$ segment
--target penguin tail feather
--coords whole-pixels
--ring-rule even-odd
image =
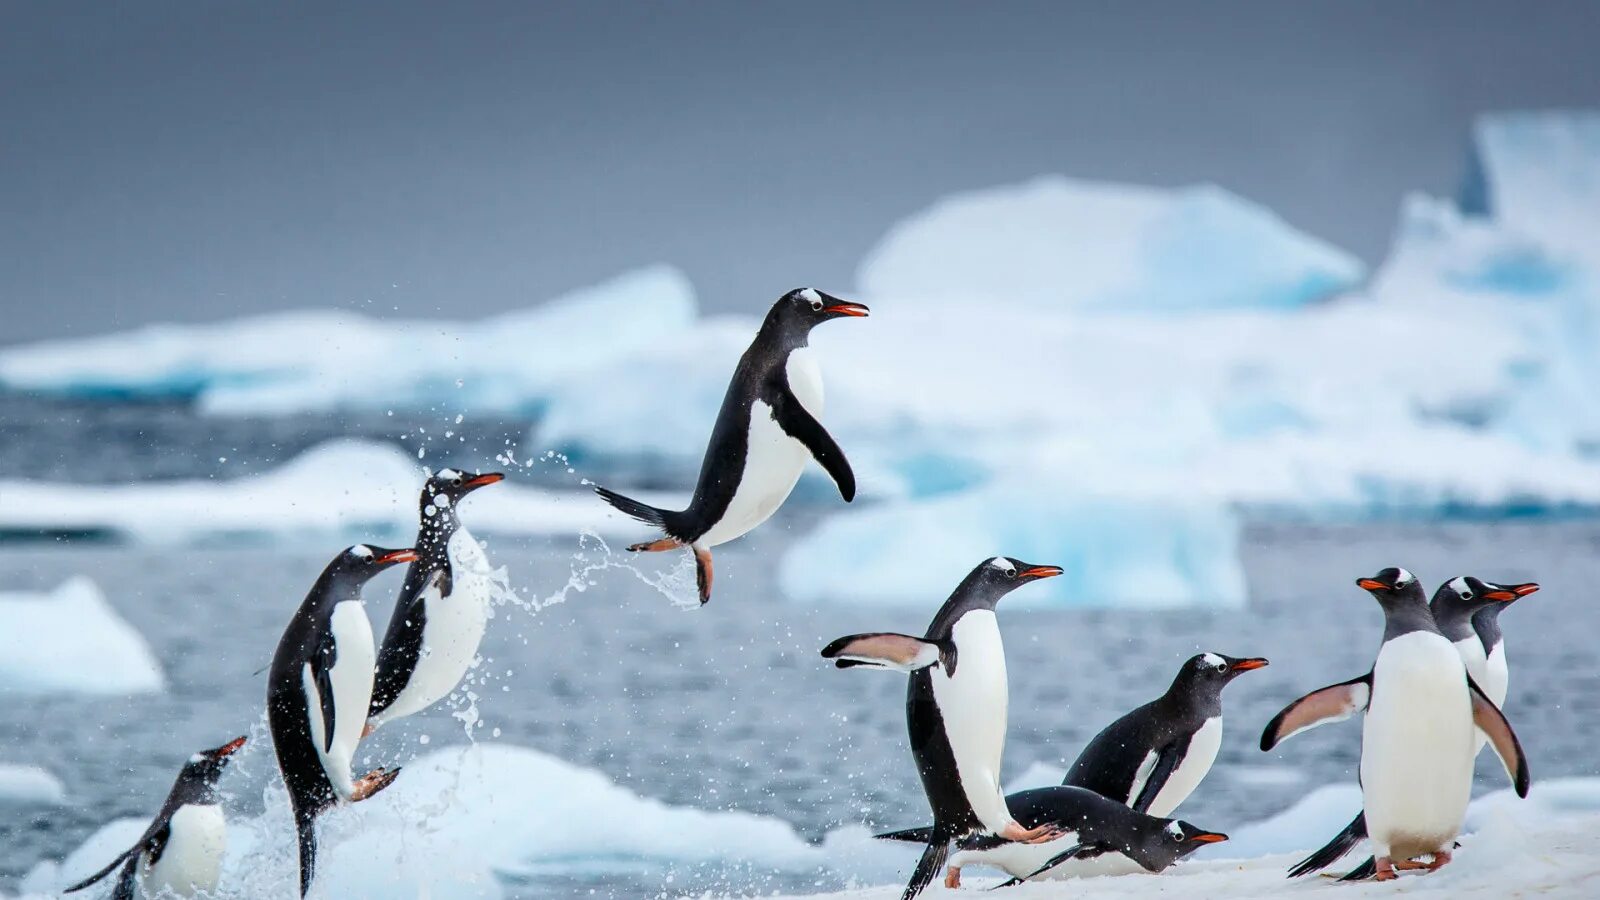
[[[901,896],[901,900],[913,900],[933,881],[943,867],[949,852],[949,838],[936,834],[928,844],[919,860],[911,878]]]
[[[1326,868],[1348,853],[1367,836],[1367,827],[1363,812],[1358,812],[1347,826],[1325,845],[1289,869],[1287,877],[1296,878]]]
[[[298,835],[300,882],[300,897],[305,898],[314,879],[316,862],[317,842],[314,813],[300,814],[297,810],[296,821]]]
[[[671,512],[651,506],[600,486],[594,486],[595,493],[620,512],[643,523],[661,528],[671,534],[667,520]]]
[[[927,844],[933,841],[933,827],[920,827],[878,834],[873,837],[878,840],[901,841],[922,844]]]

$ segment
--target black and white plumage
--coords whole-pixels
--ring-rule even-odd
[[[1012,876],[1012,883],[1028,880],[1162,871],[1202,846],[1227,840],[1226,835],[1197,828],[1187,822],[1144,814],[1092,791],[1074,786],[1057,786],[1022,791],[1005,796],[1006,806],[1024,828],[1050,827],[1062,830],[1056,838],[1042,843],[1023,843],[980,832],[957,839],[945,883],[947,887],[959,887],[961,869],[972,864],[994,867]],[[879,839],[929,843],[934,829],[925,827],[877,835]]]
[[[1529,782],[1527,762],[1510,724],[1470,677],[1454,645],[1438,630],[1417,579],[1404,569],[1390,568],[1356,582],[1377,600],[1385,613],[1385,632],[1373,669],[1364,676],[1315,691],[1290,704],[1269,723],[1261,738],[1264,751],[1299,731],[1365,711],[1360,776],[1366,825],[1374,847],[1376,876],[1381,880],[1395,877],[1393,869],[1415,866],[1414,857],[1431,856],[1430,869],[1448,863],[1470,796],[1476,727],[1489,737],[1521,797],[1526,795]]]
[[[366,582],[387,567],[417,559],[414,549],[392,550],[356,545],[340,553],[324,570],[285,629],[271,664],[267,701],[268,716],[279,766],[289,792],[299,839],[301,896],[308,892],[315,873],[316,845],[315,818],[336,803],[361,801],[392,783],[399,770],[378,769],[357,780],[352,778],[352,765],[370,707],[376,655],[371,627],[362,605],[361,591]]]
[[[1090,741],[1069,770],[1063,783],[1088,789],[1153,816],[1167,816],[1188,797],[1208,773],[1220,748],[1223,730],[1221,696],[1223,688],[1240,674],[1268,665],[1265,658],[1236,658],[1210,652],[1196,655],[1185,662],[1163,696],[1137,708],[1110,724]]]
[[[1488,586],[1498,591],[1509,591],[1514,596],[1485,606],[1475,613],[1472,620],[1473,629],[1485,653],[1485,676],[1480,685],[1495,704],[1502,707],[1508,695],[1509,683],[1509,665],[1499,621],[1500,613],[1522,598],[1538,591],[1541,587],[1536,583],[1498,584],[1483,582]]]
[[[500,473],[468,473],[445,468],[428,479],[419,501],[420,527],[415,546],[417,557],[409,568],[378,654],[369,717],[372,728],[420,711],[449,695],[474,663],[490,617],[494,575],[481,546],[460,522],[460,501],[479,488],[504,480]]]
[[[197,892],[212,893],[217,886],[227,841],[226,824],[216,786],[232,754],[247,742],[243,735],[220,747],[193,754],[182,768],[164,804],[137,842],[93,875],[64,889],[63,893],[73,893],[94,884],[118,870],[111,896],[114,900],[165,897],[193,897]]]
[[[830,643],[820,653],[841,668],[860,666],[909,672],[907,722],[912,752],[934,817],[925,851],[904,892],[903,900],[915,897],[931,881],[947,857],[950,842],[980,831],[1022,841],[1047,841],[1053,833],[1049,826],[1023,828],[1008,810],[1000,785],[1000,769],[1006,735],[1008,687],[1003,644],[995,615],[996,605],[1004,596],[1025,583],[1062,574],[1059,567],[1029,564],[1007,557],[996,557],[974,567],[936,614],[922,638],[896,633],[871,633],[846,636]]]
[[[689,546],[695,555],[700,601],[709,601],[712,582],[711,548],[739,537],[765,522],[788,497],[809,459],[814,458],[834,480],[845,502],[855,498],[855,478],[845,455],[821,423],[824,395],[820,370],[807,344],[812,327],[834,318],[867,316],[868,308],[807,288],[788,292],[772,306],[750,347],[744,353],[729,384],[706,451],[695,491],[688,507],[680,512],[656,508],[600,487],[595,491],[619,511],[664,531],[666,538],[629,547],[635,551],[665,551]]]

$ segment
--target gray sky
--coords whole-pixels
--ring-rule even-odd
[[[389,3],[369,6],[280,3],[0,3],[0,342],[115,329],[155,320],[208,320],[268,309],[336,305],[469,318],[538,301],[641,264],[664,261],[683,267],[711,309],[757,308],[802,282],[848,290],[859,258],[891,223],[945,193],[1053,172],[1166,186],[1208,179],[1273,207],[1295,224],[1377,260],[1406,189],[1452,193],[1461,177],[1468,121],[1480,109],[1600,105],[1600,7],[1592,3],[626,3]]]

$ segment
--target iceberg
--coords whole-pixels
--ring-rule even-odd
[[[40,767],[14,764],[0,763],[0,804],[26,804],[59,805],[65,801],[65,788],[61,781],[50,772]]]
[[[158,692],[165,688],[165,677],[155,654],[135,628],[117,614],[97,585],[85,576],[72,577],[48,593],[0,592],[0,694],[11,692],[33,694],[66,692],[100,695],[116,695]]]
[[[659,266],[636,271],[534,308],[468,323],[448,320],[383,320],[344,310],[289,312],[204,325],[164,325],[100,337],[44,342],[0,351],[0,386],[13,390],[86,397],[189,399],[210,413],[262,415],[339,410],[436,409],[529,413],[538,411],[545,391],[559,381],[645,349],[694,324],[697,310],[692,288],[678,270]]]

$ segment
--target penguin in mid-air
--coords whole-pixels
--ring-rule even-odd
[[[1166,692],[1155,700],[1137,708],[1112,723],[1091,740],[1068,771],[1063,784],[1085,788],[1154,816],[1167,816],[1188,797],[1208,773],[1221,746],[1223,728],[1221,692],[1239,674],[1269,665],[1265,658],[1235,658],[1208,652],[1187,659]]]
[[[1487,582],[1471,576],[1460,576],[1440,585],[1429,604],[1430,612],[1438,629],[1455,647],[1469,676],[1498,709],[1505,698],[1504,679],[1499,680],[1500,689],[1495,691],[1485,648],[1474,628],[1475,620],[1488,608],[1501,608],[1507,603],[1538,589],[1538,584],[1504,585]],[[1358,812],[1349,824],[1329,842],[1290,869],[1288,877],[1299,877],[1325,868],[1342,857],[1368,836],[1364,812]],[[1355,881],[1369,876],[1375,871],[1375,860],[1369,859],[1346,875]],[[1480,732],[1475,743],[1475,756],[1487,744],[1487,736]]]
[[[1487,736],[1505,766],[1519,796],[1526,796],[1530,782],[1527,763],[1511,725],[1469,676],[1456,648],[1438,629],[1417,578],[1403,568],[1388,568],[1356,583],[1378,601],[1385,614],[1385,632],[1372,670],[1360,677],[1315,691],[1291,703],[1268,724],[1261,737],[1262,750],[1269,750],[1285,738],[1328,721],[1338,721],[1364,710],[1360,779],[1365,822],[1374,847],[1376,877],[1381,881],[1396,878],[1395,869],[1424,868],[1435,870],[1450,862],[1470,797],[1473,763],[1476,753],[1475,726]],[[1432,856],[1428,864],[1414,861],[1420,856]]]
[[[713,574],[710,548],[744,535],[768,519],[788,497],[809,458],[814,458],[834,480],[845,502],[853,500],[857,484],[847,458],[820,421],[823,411],[823,387],[820,370],[808,346],[809,333],[814,326],[835,318],[868,316],[868,308],[807,288],[789,291],[772,306],[750,347],[741,358],[726,393],[705,454],[695,493],[685,511],[659,509],[597,486],[596,492],[619,511],[665,532],[666,538],[631,546],[629,550],[656,552],[691,547],[696,560],[700,603],[709,601]]]
[[[466,473],[446,468],[429,478],[420,496],[420,528],[415,547],[417,558],[410,566],[377,657],[376,673],[369,713],[369,729],[423,710],[451,693],[474,662],[490,616],[493,574],[481,546],[459,521],[459,503],[471,492],[504,479],[502,473]]]
[[[275,750],[294,813],[299,843],[301,896],[305,896],[314,878],[316,851],[315,818],[338,802],[358,802],[390,785],[400,770],[379,768],[353,781],[351,769],[371,704],[376,656],[371,626],[362,604],[361,589],[370,579],[388,567],[418,558],[413,549],[389,550],[355,544],[329,562],[283,633],[270,667],[267,709]]]
[[[93,875],[65,889],[63,893],[74,893],[98,882],[120,867],[111,900],[165,897],[193,897],[197,892],[211,894],[217,887],[227,841],[226,824],[216,786],[232,754],[246,743],[243,735],[215,749],[202,751],[191,756],[180,772],[164,804],[138,841]]]
[[[1227,840],[1226,834],[1206,831],[1183,821],[1147,815],[1090,790],[1073,786],[1055,786],[1022,791],[1005,796],[1006,806],[1024,828],[1050,827],[1065,829],[1057,838],[1044,843],[1019,843],[985,833],[971,834],[957,840],[944,883],[948,888],[960,888],[962,868],[971,865],[997,867],[1013,877],[1004,886],[1038,878],[1083,877],[1145,871],[1157,874],[1202,846]],[[925,827],[876,835],[880,839],[929,844],[933,829]]]
[[[911,748],[934,818],[922,856],[901,898],[915,898],[935,876],[948,855],[950,842],[981,831],[1019,842],[1038,843],[1054,839],[1058,830],[1047,823],[1025,828],[1008,809],[999,782],[1007,726],[1008,686],[1003,644],[995,613],[997,602],[1020,585],[1062,574],[1060,567],[1025,563],[1008,557],[996,557],[979,564],[963,580],[933,618],[923,638],[893,633],[870,633],[845,636],[828,644],[820,653],[841,668],[864,666],[910,672],[906,709]]]

